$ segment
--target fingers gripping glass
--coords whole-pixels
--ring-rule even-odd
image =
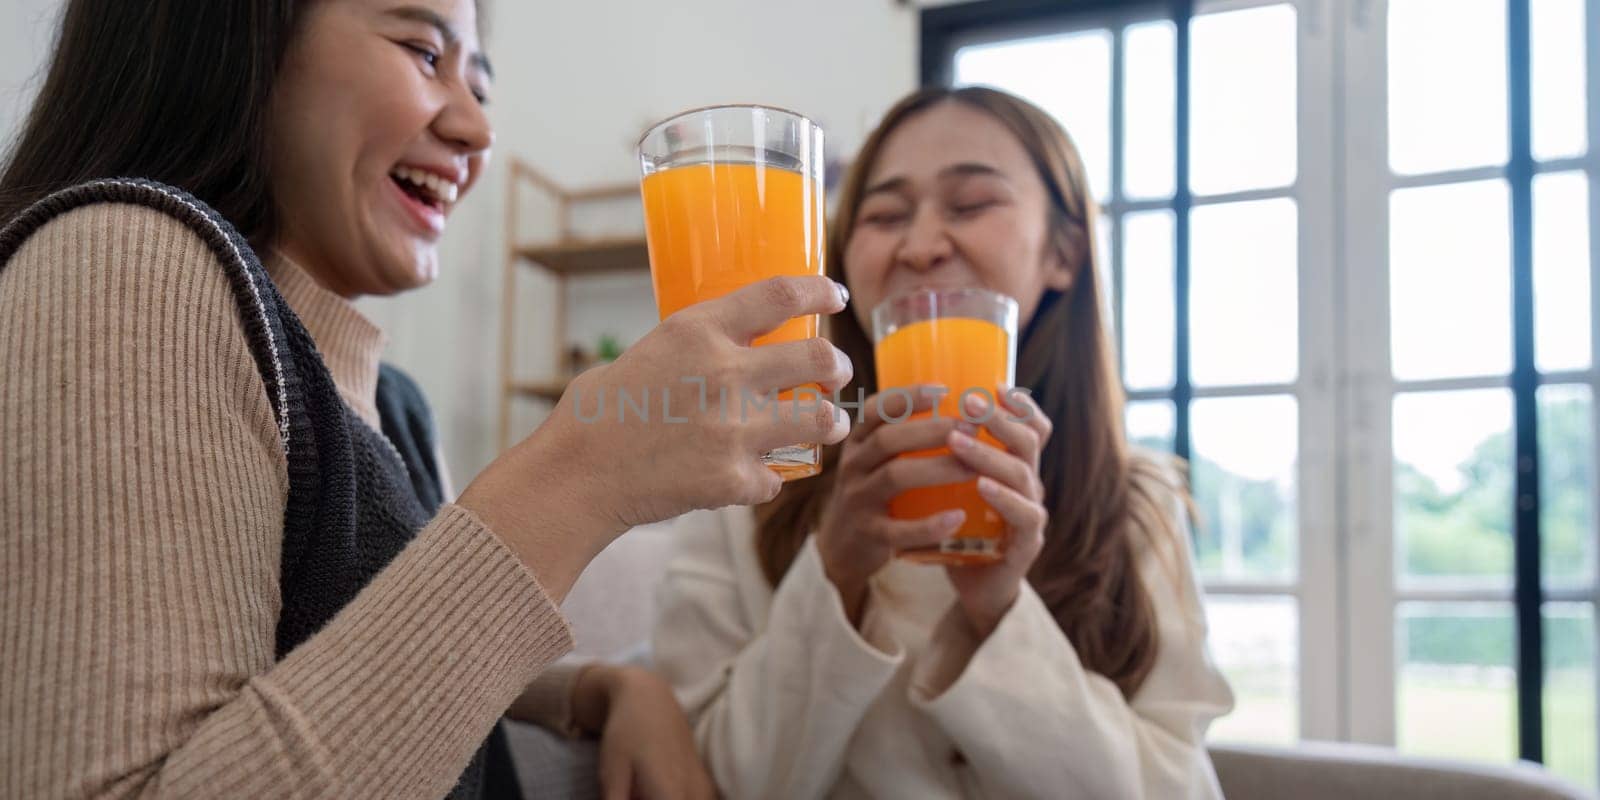
[[[948,389],[933,411],[918,413],[913,419],[936,414],[954,419],[961,416],[961,403],[973,394],[989,402],[990,415],[1008,413],[997,405],[999,388],[1014,386],[1018,305],[1012,298],[980,289],[915,290],[883,301],[872,313],[879,393],[918,386],[939,385]],[[994,562],[1004,553],[1005,520],[979,495],[975,479],[963,483],[906,490],[889,502],[890,516],[897,519],[919,519],[950,510],[964,510],[967,517],[954,536],[935,547],[901,553],[902,557],[926,563],[969,564]],[[903,454],[900,459],[950,455],[948,447]],[[980,426],[978,440],[995,448],[1002,445]],[[966,418],[980,425],[987,420]]]
[[[723,106],[685,112],[655,125],[640,141],[641,184],[653,286],[661,320],[694,303],[715,299],[744,286],[779,275],[816,276],[823,274],[825,200],[823,168],[823,133],[812,121],[791,112],[759,106]],[[814,475],[821,471],[820,446],[802,443],[767,452],[763,462],[786,480]],[[751,342],[755,346],[799,341],[818,336],[818,314],[795,318]],[[777,396],[780,407],[794,401],[792,389]]]

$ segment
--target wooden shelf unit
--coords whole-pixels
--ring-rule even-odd
[[[567,276],[639,271],[639,264],[647,264],[648,254],[643,236],[568,241],[545,245],[532,245],[519,248],[516,254],[520,259],[545,268],[553,273]]]
[[[560,375],[546,379],[519,378],[514,349],[517,324],[516,270],[527,268],[541,270],[556,281],[552,329],[557,370],[565,368],[568,320],[567,283],[573,277],[648,272],[648,255],[644,235],[628,236],[581,237],[575,233],[571,220],[574,205],[639,198],[637,183],[572,190],[562,187],[525,162],[513,157],[509,164],[505,232],[505,257],[502,296],[501,389],[498,440],[502,450],[512,445],[511,417],[514,403],[532,401],[554,404],[561,398],[570,376]],[[519,232],[521,220],[520,189],[534,187],[554,200],[558,235],[553,241],[525,242]]]
[[[552,403],[557,402],[565,392],[569,382],[568,378],[549,381],[515,381],[510,386],[510,391],[519,397],[543,400]]]

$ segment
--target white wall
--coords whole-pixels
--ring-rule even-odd
[[[795,109],[821,122],[829,136],[831,152],[851,154],[882,111],[916,84],[916,11],[893,0],[727,0],[539,2],[491,0],[490,52],[497,72],[491,112],[497,127],[496,160],[477,189],[456,211],[443,246],[443,269],[438,284],[406,297],[363,301],[363,308],[391,333],[390,358],[416,375],[434,403],[458,486],[491,460],[496,451],[505,179],[508,156],[519,156],[563,184],[578,186],[636,181],[633,145],[647,124],[686,108],[721,102],[759,102]],[[8,136],[25,108],[26,83],[42,66],[60,0],[0,0],[0,132]],[[655,321],[646,281],[624,278],[574,285],[570,298],[575,306],[571,338],[592,344],[601,331],[632,339]],[[523,276],[526,317],[517,338],[526,375],[548,374],[551,364],[538,355],[551,350],[550,283]]]
[[[0,145],[9,144],[13,134],[27,110],[36,83],[42,81],[47,51],[51,44],[60,0],[0,0]]]

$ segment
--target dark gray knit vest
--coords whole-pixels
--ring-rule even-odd
[[[402,372],[385,364],[376,391],[383,432],[374,431],[339,398],[332,376],[310,336],[279,293],[254,252],[233,226],[208,206],[182,190],[147,180],[109,179],[89,182],[55,192],[11,219],[0,231],[0,270],[30,235],[54,218],[73,209],[95,203],[130,203],[150,207],[181,221],[204,241],[228,273],[243,328],[268,394],[288,460],[289,493],[284,518],[280,586],[282,610],[276,629],[276,654],[279,659],[317,632],[411,541],[444,501],[430,413],[417,386]],[[521,798],[500,725],[480,748],[448,797],[467,800]]]

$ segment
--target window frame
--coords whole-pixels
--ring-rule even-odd
[[[1309,152],[1331,152],[1332,104],[1307,103],[1308,87],[1326,85],[1332,60],[1326,28],[1297,4],[1297,109],[1298,167],[1294,183],[1281,187],[1195,197],[1188,188],[1188,21],[1197,5],[1184,0],[1130,4],[1097,0],[1040,3],[1027,0],[991,0],[923,11],[922,75],[925,85],[943,85],[951,79],[956,52],[963,46],[1104,28],[1112,32],[1111,180],[1101,212],[1110,219],[1113,320],[1119,353],[1122,344],[1123,216],[1136,211],[1169,210],[1174,214],[1174,284],[1176,305],[1175,380],[1169,388],[1128,390],[1128,401],[1163,400],[1173,404],[1175,452],[1187,461],[1191,453],[1190,411],[1195,400],[1229,397],[1286,396],[1295,399],[1298,418],[1296,480],[1296,571],[1289,581],[1206,580],[1207,596],[1222,598],[1292,598],[1297,610],[1296,682],[1298,734],[1301,738],[1342,739],[1347,726],[1337,667],[1347,637],[1322,634],[1340,629],[1337,574],[1322,567],[1336,560],[1335,454],[1321,444],[1333,438],[1335,405],[1329,388],[1334,372],[1332,235],[1328,159],[1307,159]],[[1189,216],[1195,207],[1285,197],[1296,203],[1300,340],[1296,380],[1289,383],[1194,387],[1189,374]],[[1176,154],[1173,195],[1165,198],[1126,199],[1123,184],[1123,57],[1126,26],[1160,19],[1170,19],[1175,25]],[[1198,4],[1200,14],[1282,4],[1280,0],[1212,0]]]
[[[1176,453],[1191,456],[1190,405],[1198,398],[1276,393],[1296,398],[1300,423],[1297,471],[1298,571],[1291,585],[1207,581],[1210,596],[1291,596],[1297,600],[1299,736],[1389,744],[1396,742],[1398,664],[1394,632],[1402,602],[1441,600],[1510,602],[1516,631],[1517,733],[1519,757],[1543,761],[1543,610],[1546,603],[1588,602],[1600,644],[1600,579],[1576,588],[1543,586],[1541,568],[1537,391],[1545,385],[1585,385],[1591,389],[1592,463],[1600,469],[1600,149],[1600,3],[1586,1],[1585,43],[1588,149],[1580,156],[1537,163],[1531,155],[1530,0],[1507,0],[1509,159],[1505,165],[1422,175],[1394,176],[1388,162],[1386,3],[1369,0],[1286,0],[1296,13],[1298,178],[1288,188],[1195,198],[1188,187],[1189,19],[1200,13],[1276,4],[1285,0],[1161,0],[1126,4],[1112,0],[984,0],[922,10],[921,75],[924,86],[949,83],[957,50],[967,44],[1098,28],[1112,30],[1111,186],[1108,191],[1115,340],[1122,345],[1123,215],[1133,211],[1170,208],[1175,214],[1175,382],[1170,389],[1129,391],[1128,399],[1172,401]],[[1389,364],[1388,200],[1391,189],[1486,178],[1506,179],[1510,192],[1513,367],[1506,376],[1397,382]],[[1391,403],[1399,392],[1483,387],[1511,389],[1517,482],[1513,513],[1514,580],[1509,588],[1400,586],[1396,570]],[[1279,386],[1195,388],[1189,376],[1189,216],[1194,206],[1278,196],[1293,197],[1299,211],[1299,368],[1296,382]],[[1537,174],[1580,170],[1589,185],[1590,368],[1540,374],[1535,357],[1531,185]],[[1176,190],[1171,198],[1130,201],[1123,198],[1123,28],[1160,17],[1176,23]],[[1600,556],[1600,526],[1591,525],[1591,548]]]

